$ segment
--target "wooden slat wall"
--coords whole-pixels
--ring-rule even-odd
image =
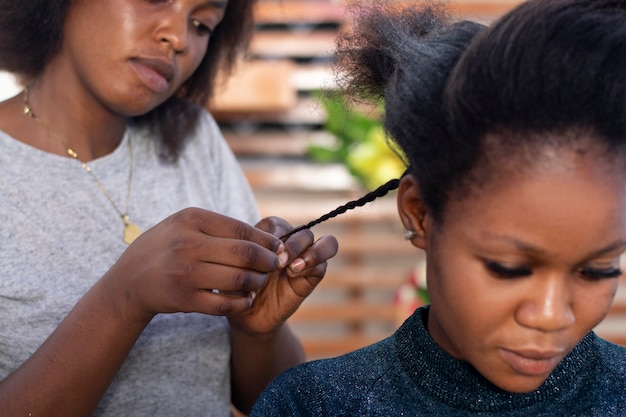
[[[340,2],[320,0],[307,1],[295,0],[268,0],[259,2],[256,12],[257,21],[262,24],[277,24],[294,25],[312,22],[318,24],[341,21],[345,19],[345,9]],[[474,19],[487,20],[495,19],[519,4],[520,0],[457,0],[449,3],[453,10],[459,15]],[[397,0],[397,4],[414,3],[410,0]]]
[[[395,330],[402,319],[394,301],[396,291],[405,281],[423,255],[403,239],[403,232],[396,213],[395,193],[364,207],[357,209],[314,228],[315,235],[334,234],[340,243],[338,255],[330,261],[326,276],[313,294],[303,304],[289,322],[302,341],[309,359],[329,357],[348,352],[386,337]],[[309,179],[294,175],[279,187],[265,188],[254,175],[254,170],[247,171],[260,198],[262,214],[279,213],[296,225],[303,224],[360,195],[361,191],[351,183],[350,177],[338,178],[334,186],[310,188],[310,184],[299,187],[296,182],[303,181],[314,182],[315,178],[324,178],[324,169],[311,169]]]
[[[407,306],[396,302],[396,292],[423,259],[423,253],[403,240],[401,226],[397,218],[394,193],[372,204],[318,226],[314,230],[317,236],[329,233],[335,235],[341,244],[337,257],[330,261],[327,275],[314,294],[307,299],[291,320],[291,324],[302,340],[309,359],[337,356],[367,345],[391,334],[410,312],[406,310]],[[311,188],[309,184],[296,185],[298,181],[306,181],[302,171],[271,191],[256,178],[256,190],[261,199],[263,214],[280,213],[295,224],[303,224],[357,196],[355,192],[341,187]],[[626,278],[623,277],[614,303],[608,316],[596,329],[599,335],[616,343],[626,346]],[[322,170],[310,170],[311,177],[323,177]],[[337,180],[339,184],[348,184],[347,178]],[[254,184],[254,169],[249,172]]]
[[[308,143],[331,143],[333,138],[322,128],[326,116],[309,93],[317,88],[332,88],[332,51],[335,37],[345,20],[345,12],[340,2],[327,0],[261,0],[256,9],[258,29],[252,43],[251,61],[242,63],[239,74],[222,92],[212,109],[221,125],[227,139],[242,163],[255,192],[263,215],[278,215],[295,224],[302,224],[364,193],[342,166],[318,166],[306,157]],[[340,252],[330,263],[326,278],[290,321],[302,339],[309,359],[335,356],[372,343],[391,334],[408,313],[394,302],[395,293],[424,255],[404,241],[396,212],[393,194],[381,200],[315,228],[316,235],[332,233],[340,240]],[[484,21],[491,21],[520,2],[511,0],[457,0],[453,3],[459,15]],[[610,315],[598,328],[598,333],[626,346],[626,283],[623,282]]]

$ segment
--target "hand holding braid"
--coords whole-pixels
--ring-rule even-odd
[[[397,189],[399,184],[399,179],[393,179],[382,185],[375,190],[369,193],[357,200],[351,201],[316,219],[303,226],[299,226],[280,238],[283,242],[292,235],[300,231],[311,228],[316,225],[345,213],[346,212],[355,208],[363,206],[368,203],[373,201],[378,198],[384,196],[393,190]]]

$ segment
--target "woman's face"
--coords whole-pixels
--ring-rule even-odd
[[[62,68],[63,82],[67,89],[79,88],[91,95],[99,102],[114,112],[129,116],[144,114],[169,98],[193,73],[198,67],[206,53],[211,33],[222,19],[228,0],[78,0],[73,3],[66,21],[62,48],[50,65],[54,68]]]
[[[420,219],[421,208],[405,207],[404,225],[415,228],[420,221],[425,226],[424,235],[412,241],[427,251],[427,281],[431,307],[428,320],[428,329],[434,340],[452,356],[470,363],[485,377],[500,388],[513,392],[529,392],[541,385],[557,365],[580,340],[606,316],[618,286],[620,256],[626,249],[626,186],[622,166],[610,162],[597,151],[588,147],[574,151],[560,150],[543,154],[531,165],[504,172],[465,199],[451,201],[447,206],[441,227],[433,223],[428,213]],[[412,194],[416,187],[401,187],[401,192]],[[400,196],[399,202],[408,201],[414,203],[419,200]]]

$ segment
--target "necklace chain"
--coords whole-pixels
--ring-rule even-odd
[[[24,105],[23,109],[24,115],[28,117],[44,128],[47,132],[65,148],[68,155],[79,162],[84,170],[91,175],[97,186],[119,215],[124,225],[124,232],[123,239],[128,244],[132,243],[140,234],[141,232],[137,225],[130,222],[130,217],[128,213],[131,191],[133,168],[133,157],[131,136],[128,139],[128,147],[130,159],[130,166],[127,186],[126,203],[126,207],[124,212],[122,212],[102,183],[96,176],[89,165],[85,161],[81,160],[76,152],[70,147],[66,143],[61,137],[41,120],[34,112],[29,101],[29,88],[27,87],[24,93]]]

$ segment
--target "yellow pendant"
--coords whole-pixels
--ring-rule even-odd
[[[129,223],[125,225],[124,232],[124,239],[123,237],[124,242],[130,245],[141,233],[141,231],[138,226],[132,223]]]

